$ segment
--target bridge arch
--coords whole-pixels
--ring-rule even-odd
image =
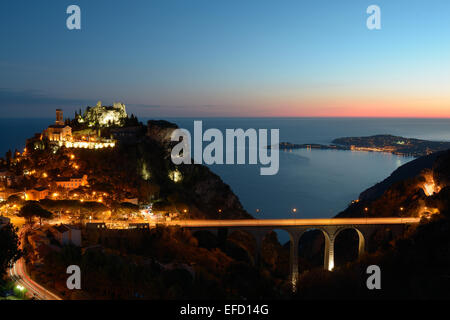
[[[337,229],[334,234],[333,245],[335,245],[338,238],[338,237],[342,232],[351,230],[355,232],[357,236],[358,240],[357,254],[356,259],[358,259],[363,255],[366,250],[366,237],[363,232],[362,230],[355,226],[345,226]],[[334,248],[333,252],[336,252],[336,248]]]
[[[204,248],[209,250],[215,248],[219,246],[219,240],[218,233],[220,233],[216,230],[206,229],[198,228],[200,229],[191,229],[190,231],[193,237],[197,239],[198,245],[199,247]]]
[[[329,233],[326,229],[319,227],[311,227],[303,230],[298,238],[298,252],[299,258],[305,261],[312,261],[310,267],[315,267],[323,265],[325,269],[328,269],[330,261],[330,257],[328,253],[330,249],[331,245],[331,237]],[[308,269],[308,266],[305,267],[299,264],[299,273]],[[320,247],[317,251],[317,246],[318,244]]]
[[[233,240],[239,241],[238,240],[243,238],[251,241],[243,241],[246,243],[250,243],[250,246],[246,247],[241,247],[246,253],[249,260],[247,262],[253,263],[254,265],[258,265],[259,263],[263,236],[257,230],[253,230],[250,228],[229,228],[227,231],[226,240],[233,242]],[[238,259],[243,259],[243,252],[236,252]]]

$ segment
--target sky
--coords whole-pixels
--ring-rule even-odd
[[[142,117],[450,117],[450,1],[446,0],[307,0],[137,0],[129,1],[107,0],[35,0],[1,0],[0,5],[0,118],[53,117],[55,108],[63,108],[67,114],[101,100],[106,106],[118,101],[125,103],[128,111]],[[81,30],[67,30],[67,6],[77,4],[81,10]],[[381,8],[381,30],[368,30],[366,8],[374,4]]]

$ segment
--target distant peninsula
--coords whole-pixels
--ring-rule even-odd
[[[288,142],[281,142],[278,147],[283,150],[302,149],[343,150],[359,151],[378,152],[384,152],[404,156],[420,157],[429,154],[440,151],[450,149],[450,142],[432,141],[410,138],[384,134],[386,135],[377,135],[365,137],[346,137],[334,139],[329,145],[319,144],[296,144]]]

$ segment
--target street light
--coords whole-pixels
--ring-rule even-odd
[[[21,285],[17,285],[16,288],[17,289],[22,292],[26,289]]]

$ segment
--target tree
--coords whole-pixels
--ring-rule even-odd
[[[0,281],[7,270],[10,264],[15,262],[22,256],[22,252],[19,248],[19,239],[17,233],[17,229],[11,224],[7,224],[0,229]]]
[[[17,204],[17,205],[22,203],[23,201],[21,197],[17,195],[12,195],[8,197],[7,202],[9,204]]]
[[[111,207],[112,211],[114,217],[119,219],[123,218],[127,218],[130,214],[137,213],[139,210],[139,206],[135,205],[131,203],[123,202],[125,203],[113,203]]]
[[[11,163],[12,157],[12,153],[10,149],[5,153],[7,154],[5,154],[7,165],[8,169],[9,168]]]
[[[31,223],[34,217],[39,217],[40,223],[41,225],[42,223],[42,219],[48,219],[52,217],[52,213],[49,211],[41,207],[41,205],[36,201],[27,201],[26,203],[21,209],[18,215],[27,219],[29,223]]]

